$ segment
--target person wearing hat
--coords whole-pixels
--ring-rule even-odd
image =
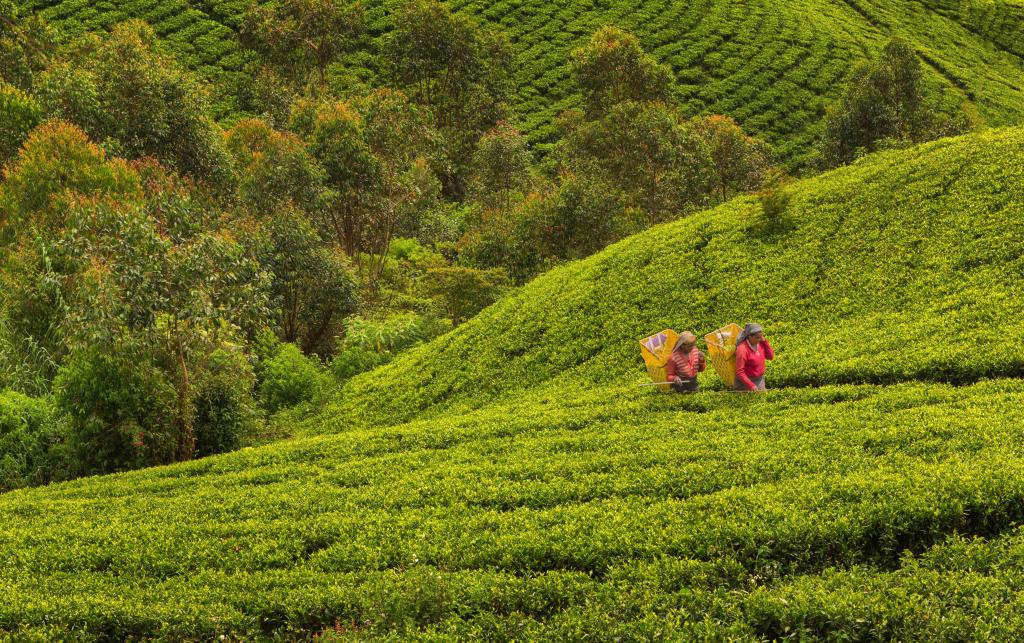
[[[705,354],[696,348],[697,337],[692,332],[683,332],[679,337],[666,364],[666,380],[671,383],[672,389],[677,392],[695,392],[699,390],[697,379],[697,374],[705,370],[706,366]]]
[[[737,338],[736,359],[736,374],[734,389],[740,391],[764,391],[765,360],[774,360],[775,354],[774,349],[765,338],[762,326],[755,323],[748,323]]]

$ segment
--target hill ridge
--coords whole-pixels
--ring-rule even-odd
[[[1013,128],[937,141],[907,150],[887,152],[782,189],[783,211],[770,222],[758,197],[742,197],[684,220],[667,223],[614,244],[598,254],[544,274],[446,336],[400,357],[393,363],[349,381],[329,415],[388,423],[463,402],[475,407],[541,387],[571,387],[571,382],[620,383],[643,379],[636,340],[666,327],[694,330],[700,336],[728,322],[761,321],[781,354],[770,368],[770,382],[780,386],[845,383],[885,383],[921,379],[961,383],[1024,373],[1024,356],[1007,348],[1001,327],[1022,312],[1024,293],[1012,276],[1024,260],[1024,196],[1016,186],[1024,129]],[[373,409],[364,404],[384,382],[404,382]],[[965,334],[937,351],[927,345],[930,334]],[[735,293],[742,290],[758,293],[750,302]],[[705,387],[718,379],[707,374]]]

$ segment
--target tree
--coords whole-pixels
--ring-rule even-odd
[[[280,74],[294,82],[301,82],[314,70],[320,85],[326,85],[326,69],[339,55],[351,47],[353,41],[363,30],[362,16],[358,5],[344,6],[333,0],[281,0],[271,4],[254,4],[247,11],[239,33],[243,45],[255,51]]]
[[[617,196],[614,190],[593,176],[567,174],[562,176],[554,201],[544,212],[543,226],[535,234],[547,254],[560,259],[580,259],[599,251],[611,243],[639,230],[637,212],[626,207]]]
[[[109,159],[106,153],[91,141],[79,127],[60,121],[48,121],[30,132],[20,152],[5,173],[5,180],[0,187],[0,239],[8,241],[33,225],[45,230],[63,227],[65,212],[51,201],[52,197],[66,190],[82,195],[122,194],[132,198],[141,197],[142,189],[138,176],[121,159]]]
[[[712,162],[713,180],[712,189],[719,192],[722,201],[727,200],[729,194],[758,190],[771,166],[771,151],[769,146],[759,139],[746,135],[734,120],[726,116],[713,115],[691,119],[690,124],[708,148]]]
[[[532,192],[510,209],[485,212],[483,217],[459,242],[459,260],[477,267],[505,269],[517,283],[522,283],[556,262],[586,257],[602,249],[609,244],[639,230],[645,215],[637,209],[627,207],[618,191],[590,173],[582,174],[563,173],[556,185]]]
[[[68,351],[59,324],[68,311],[63,279],[54,277],[75,271],[78,259],[56,252],[51,240],[53,233],[68,229],[69,205],[77,198],[103,198],[136,201],[144,194],[139,178],[123,160],[111,159],[76,126],[58,121],[49,121],[30,132],[19,154],[8,167],[0,191],[0,300],[6,317],[11,343],[23,347],[45,371],[41,374],[46,381],[52,380],[56,367]]]
[[[362,242],[371,223],[371,217],[374,206],[374,186],[379,185],[380,162],[367,141],[364,120],[356,109],[343,102],[332,102],[317,106],[311,106],[297,112],[297,118],[309,120],[308,148],[326,172],[327,184],[332,192],[329,203],[318,211],[322,230],[352,257],[363,247]]]
[[[457,325],[474,316],[499,298],[507,289],[507,277],[503,270],[498,269],[484,270],[460,266],[446,266],[427,270],[424,276],[424,290],[428,295],[436,297],[442,301],[446,314]]]
[[[110,34],[103,37],[91,34],[78,41],[65,58],[46,71],[37,81],[37,94],[48,113],[77,124],[94,140],[116,155],[130,159],[152,156],[182,173],[226,193],[232,187],[230,162],[220,130],[209,117],[205,90],[191,75],[181,70],[173,59],[158,53],[157,36],[149,26],[139,20],[116,25]]]
[[[16,3],[11,0],[0,0],[0,80],[26,91],[31,90],[36,74],[46,68],[55,48],[55,39],[53,33],[43,19],[37,15],[22,16]]]
[[[448,197],[459,199],[465,192],[467,175],[474,150],[480,137],[508,115],[508,100],[511,90],[511,48],[500,34],[483,29],[464,16],[451,13],[447,7],[436,0],[410,0],[395,14],[394,21],[396,27],[387,40],[384,49],[391,81],[416,103],[426,108],[432,116],[434,125],[441,135],[447,162],[437,169]]]
[[[111,161],[74,126],[52,121],[33,131],[7,176],[0,199],[4,213],[5,264],[2,298],[11,332],[17,337],[30,337],[73,372],[61,380],[73,391],[65,400],[80,411],[75,431],[94,447],[133,422],[144,432],[152,429],[134,412],[116,410],[121,401],[132,408],[147,408],[146,395],[170,388],[174,403],[162,414],[174,428],[151,435],[158,441],[130,440],[149,446],[124,460],[111,459],[114,467],[192,458],[196,452],[194,409],[198,382],[202,381],[211,356],[266,319],[267,274],[250,259],[230,229],[220,227],[225,219],[211,196],[152,161],[127,166],[122,160]],[[88,403],[91,394],[102,395],[102,382],[123,381],[132,388],[102,398],[110,413]],[[161,393],[152,405],[164,409],[166,396]],[[123,435],[113,442],[127,447]],[[170,457],[165,437],[173,442]]]
[[[568,170],[578,175],[588,175],[598,178],[619,193],[625,206],[642,209],[651,224],[677,217],[702,204],[708,191],[711,161],[707,148],[675,108],[662,103],[642,103],[627,101],[612,106],[600,119],[587,121],[579,114],[568,114],[561,120],[565,134],[561,150],[563,163]]]
[[[325,170],[330,196],[325,207],[318,209],[321,229],[341,247],[357,264],[367,286],[372,286],[382,267],[391,240],[398,225],[416,212],[425,211],[436,203],[439,187],[427,159],[434,137],[421,110],[401,92],[393,90],[379,90],[362,98],[346,102],[300,103],[293,114],[293,129],[306,133],[308,148]]]
[[[377,160],[377,179],[374,189],[377,193],[368,238],[364,239],[365,249],[375,257],[369,276],[370,282],[374,281],[381,271],[397,226],[403,217],[408,218],[409,211],[424,211],[435,204],[439,195],[439,187],[427,161],[432,141],[432,133],[419,109],[401,92],[393,90],[378,90],[358,102],[357,107],[363,117],[367,144]]]
[[[308,212],[320,207],[323,196],[325,172],[308,151],[302,140],[294,134],[275,130],[269,123],[260,119],[246,119],[237,123],[226,135],[226,143],[239,177],[237,194],[242,206],[259,215],[269,215],[288,201]]]
[[[614,27],[605,27],[598,30],[587,45],[574,51],[571,60],[574,77],[583,96],[583,109],[565,112],[559,121],[563,137],[558,156],[564,170],[574,175],[591,177],[616,196],[625,209],[640,209],[651,224],[679,216],[704,202],[710,180],[710,158],[707,148],[670,99],[671,71],[645,54],[635,36]]]
[[[635,36],[617,27],[605,26],[594,33],[588,44],[573,51],[570,60],[573,77],[582,94],[585,115],[589,120],[603,117],[613,106],[626,101],[643,102],[669,102],[672,75],[670,67],[658,63],[644,51]]]
[[[300,344],[304,352],[328,355],[333,349],[332,341],[339,332],[344,318],[354,313],[357,307],[356,282],[348,259],[338,250],[324,243],[303,212],[283,206],[269,215],[262,224],[269,243],[260,256],[261,264],[273,272],[273,282],[270,290],[276,330],[283,341]]]
[[[296,134],[275,131],[266,121],[250,119],[239,122],[227,135],[228,147],[240,172],[239,191],[240,218],[236,221],[258,262],[274,275],[270,290],[274,327],[282,341],[300,344],[304,351],[328,355],[333,349],[332,340],[339,331],[342,319],[356,310],[355,282],[350,262],[339,250],[326,243],[312,222],[312,215],[325,205],[324,184],[327,175]]]
[[[968,126],[963,113],[954,118],[943,114],[929,104],[923,88],[921,65],[913,48],[903,40],[895,38],[887,43],[877,60],[865,62],[855,68],[841,96],[828,110],[820,152],[823,165],[831,167],[851,162],[859,153],[875,151],[882,140],[920,142],[963,131]]]
[[[267,317],[268,276],[250,261],[243,248],[228,231],[197,225],[192,233],[168,234],[147,206],[133,208],[117,203],[84,201],[72,211],[71,232],[58,235],[53,244],[63,255],[80,257],[79,269],[63,276],[69,311],[62,324],[71,353],[99,345],[111,353],[135,355],[137,360],[147,359],[166,376],[175,393],[174,420],[176,444],[175,459],[186,460],[195,456],[197,448],[193,422],[196,387],[213,354],[227,344],[236,342],[241,330]],[[203,215],[184,202],[174,209],[176,215]],[[164,193],[160,198],[183,198]]]
[[[525,192],[530,185],[532,160],[527,141],[514,126],[505,121],[501,121],[480,139],[472,164],[473,172],[470,179],[471,194],[486,207],[508,209],[511,205],[513,194],[517,192]]]

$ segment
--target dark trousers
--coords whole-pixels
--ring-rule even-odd
[[[690,393],[699,391],[698,383],[696,378],[689,380],[683,380],[679,383],[674,382],[671,386],[673,391],[681,393]]]

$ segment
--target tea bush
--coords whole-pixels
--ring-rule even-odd
[[[944,93],[943,106],[953,113],[965,101],[991,126],[1019,122],[1024,113],[1024,69],[1020,67],[1019,3],[1014,0],[921,3],[913,0],[860,0],[843,4],[816,0],[766,0],[673,2],[629,0],[546,2],[542,0],[452,0],[446,4],[458,12],[491,24],[507,34],[515,52],[516,111],[522,130],[535,148],[545,151],[557,140],[556,116],[579,102],[569,68],[570,53],[604,25],[615,24],[637,35],[644,49],[672,68],[676,79],[672,90],[691,114],[724,114],[735,118],[746,132],[771,143],[781,163],[792,170],[810,164],[826,105],[836,97],[854,64],[878,52],[891,35],[905,38],[928,64],[928,84]],[[236,33],[248,3],[233,0],[212,2],[129,0],[90,3],[79,0],[31,0],[23,4],[69,35],[110,28],[115,22],[137,17],[152,24],[179,60],[208,79],[233,89],[250,55],[240,48]],[[400,3],[389,0],[360,2],[369,34],[362,50],[344,57],[331,72],[340,79],[377,79],[386,64],[379,56],[394,26],[392,16]],[[221,117],[236,109],[228,98],[215,105]]]
[[[466,323],[368,373],[349,376],[370,358],[354,352],[333,369],[350,377],[329,409],[293,426],[297,439],[187,462],[0,493],[0,640],[266,640],[327,639],[528,640],[1013,639],[1023,626],[1024,356],[1010,341],[1024,308],[1024,200],[1019,127],[875,155],[835,172],[787,185],[776,196],[748,197],[631,237],[588,259],[565,265],[498,300]],[[772,4],[600,5],[600,11],[565,14],[561,5],[523,1],[527,14],[507,12],[511,4],[463,5],[530,38],[570,42],[595,14],[667,30],[665,45],[678,52],[706,41],[677,39],[680,24],[715,45],[689,54],[702,72],[678,77],[725,101],[742,94],[746,86],[698,80],[742,73],[745,37],[784,34],[761,45],[770,57],[786,52],[787,23],[813,41],[817,28],[871,39],[880,28],[898,30],[915,16],[930,39],[964,38],[946,15],[916,3]],[[75,349],[56,380],[55,407],[67,415],[72,441],[93,471],[164,462],[174,451],[172,419],[181,401],[165,373],[132,353],[86,346]],[[731,320],[763,322],[780,356],[768,370],[769,392],[755,396],[726,394],[710,371],[701,376],[702,394],[680,397],[646,389],[636,339],[667,326],[705,332]],[[259,390],[271,411],[319,394],[325,374],[293,345],[263,334],[255,344]],[[250,372],[226,358],[207,383],[197,382],[197,438],[217,449],[231,441],[246,401]],[[353,321],[346,352],[407,348],[430,336],[412,314],[383,324]],[[47,403],[4,392],[0,397],[0,439],[16,435],[11,453],[33,453],[34,427],[48,423]],[[776,77],[774,101],[785,109],[791,69],[807,83],[844,72],[843,55],[796,50]],[[11,213],[31,212],[32,180],[4,193]],[[100,21],[109,5],[70,1],[54,5]],[[959,60],[929,52],[938,74],[955,76]],[[741,21],[748,36],[726,39],[725,18]],[[537,87],[558,88],[559,75],[545,70]],[[1002,53],[978,74],[1001,74]],[[8,469],[20,476],[32,466],[27,458]],[[796,110],[792,128],[812,117]],[[775,119],[751,110],[750,122]],[[663,13],[680,21],[660,28]]]
[[[1024,383],[1000,380],[959,387],[942,384],[852,385],[785,389],[754,397],[712,393],[682,397],[622,386],[596,387],[573,396],[538,394],[478,411],[267,446],[170,466],[1,495],[0,631],[15,636],[48,628],[75,628],[84,639],[167,638],[291,639],[329,630],[328,637],[524,638],[772,638],[794,631],[811,638],[870,635],[921,640],[947,631],[982,639],[1021,624],[1016,526],[1024,517],[1023,453],[1016,446],[1024,435]]]

